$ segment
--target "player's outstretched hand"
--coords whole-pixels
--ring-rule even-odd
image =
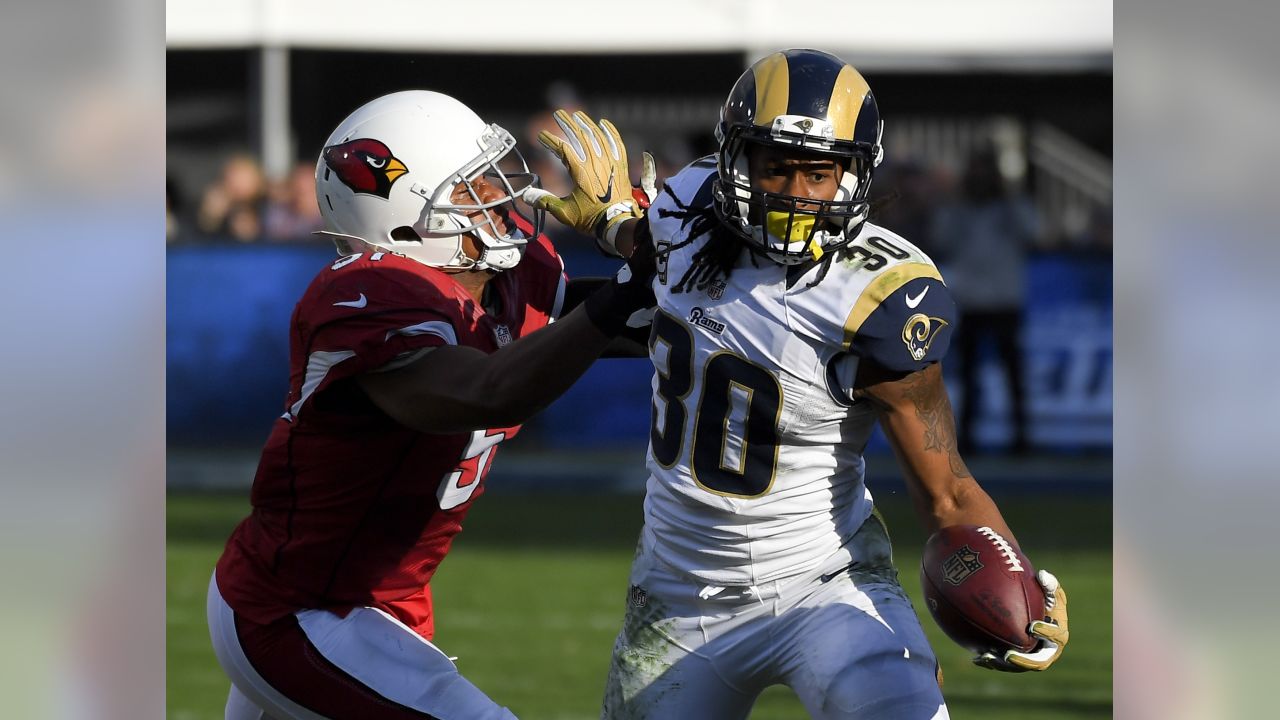
[[[627,219],[644,217],[644,208],[632,189],[629,177],[627,151],[618,131],[608,120],[602,119],[598,124],[583,112],[575,112],[571,117],[565,110],[557,110],[553,115],[563,134],[564,138],[543,130],[539,136],[540,143],[557,156],[567,169],[575,186],[568,196],[560,197],[539,188],[529,188],[524,195],[524,200],[534,207],[548,211],[562,223],[583,233],[596,237],[607,252],[618,255],[614,242],[618,227]],[[648,187],[642,178],[643,194],[651,200],[657,194],[653,179],[648,177]],[[646,153],[646,172],[652,168],[652,158]],[[654,195],[649,197],[649,188],[654,188]]]
[[[1008,672],[1045,671],[1058,659],[1069,640],[1066,593],[1058,579],[1049,571],[1041,570],[1035,576],[1045,591],[1047,621],[1039,620],[1031,622],[1028,632],[1040,639],[1039,645],[1030,652],[1006,651],[1002,657],[988,652],[974,658],[974,663],[984,668]]]

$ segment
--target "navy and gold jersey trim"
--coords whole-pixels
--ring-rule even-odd
[[[918,262],[901,263],[885,271],[869,285],[864,290],[854,304],[844,323],[844,335],[843,348],[848,349],[859,330],[875,310],[891,295],[910,281],[919,278],[932,278],[941,283],[943,278],[933,264]]]
[[[896,372],[915,372],[943,359],[948,351],[957,311],[948,290],[936,274],[913,270],[897,277],[914,274],[891,291],[862,321],[854,334],[848,338],[848,350],[860,358],[869,360],[882,367]]]

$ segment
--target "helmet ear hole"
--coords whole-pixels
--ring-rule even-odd
[[[415,230],[411,227],[402,225],[391,230],[389,234],[392,240],[411,242],[421,242],[421,238]]]

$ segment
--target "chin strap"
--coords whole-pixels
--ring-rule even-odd
[[[525,245],[518,246],[494,247],[484,247],[481,256],[474,264],[474,269],[481,269],[508,270],[513,268],[519,263],[523,256]]]
[[[521,261],[529,240],[520,229],[516,229],[515,234],[504,236],[495,236],[481,227],[473,227],[467,231],[457,235],[457,246],[453,256],[447,265],[447,269],[474,270],[489,270],[502,271],[512,269]],[[462,238],[469,234],[476,242],[480,249],[480,257],[473,260],[467,256],[463,248]]]

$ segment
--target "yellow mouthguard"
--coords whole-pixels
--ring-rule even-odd
[[[769,234],[781,239],[788,244],[795,242],[804,242],[809,238],[816,219],[813,215],[793,214],[788,212],[770,211],[766,215],[766,228]],[[823,254],[823,250],[817,242],[809,244],[814,260],[820,260]],[[790,231],[788,234],[788,225],[790,221]]]

